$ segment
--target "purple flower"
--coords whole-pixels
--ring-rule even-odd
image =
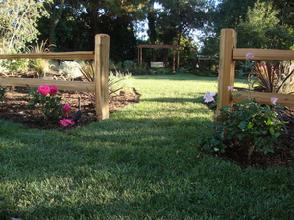
[[[246,60],[252,60],[254,58],[254,54],[252,52],[248,52],[246,55]]]
[[[234,86],[228,86],[228,91],[233,91],[234,90]]]
[[[272,105],[276,105],[278,100],[278,98],[276,97],[271,97],[271,101]]]

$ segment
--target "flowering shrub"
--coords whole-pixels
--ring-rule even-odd
[[[31,100],[29,104],[32,107],[40,107],[45,117],[45,118],[56,121],[62,116],[61,101],[61,97],[57,96],[57,94],[58,90],[56,86],[52,85],[40,85],[37,89],[37,91],[32,91],[31,94],[32,99]]]
[[[278,140],[284,127],[285,123],[279,119],[277,113],[268,105],[259,104],[254,101],[246,101],[241,103],[235,104],[231,107],[226,107],[222,109],[219,120],[215,126],[215,135],[211,140],[206,140],[203,146],[204,150],[212,152],[224,152],[228,150],[234,151],[238,153],[242,152],[247,154],[249,161],[253,152],[259,152],[264,154],[273,153],[275,149],[274,145]]]

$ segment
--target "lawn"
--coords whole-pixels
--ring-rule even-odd
[[[21,125],[0,120],[0,220],[6,216],[32,220],[37,219],[294,219],[294,192],[293,187],[294,167],[242,168],[232,162],[201,153],[199,149],[199,143],[203,137],[211,135],[213,113],[200,102],[205,91],[216,91],[216,78],[208,78],[189,75],[147,76],[135,77],[130,81],[142,95],[140,103],[129,106],[111,115],[111,119],[101,122],[96,122],[84,127],[63,132],[57,131],[29,129]]]

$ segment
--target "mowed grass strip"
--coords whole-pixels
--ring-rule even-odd
[[[29,129],[21,125],[0,120],[0,219],[7,217],[18,217],[31,220],[36,219],[294,219],[294,171],[293,167],[241,168],[232,162],[206,155],[199,151],[199,144],[204,137],[211,136],[212,131],[213,113],[201,103],[203,94],[207,91],[217,91],[216,79],[183,74],[182,75],[133,77],[129,82],[142,94],[140,103],[128,106],[111,115],[111,119],[101,122],[95,122],[87,126],[64,132],[45,130]]]

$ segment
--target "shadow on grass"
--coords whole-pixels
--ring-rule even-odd
[[[148,80],[163,80],[180,81],[189,81],[193,80],[202,81],[212,81],[212,82],[217,80],[217,77],[203,76],[199,76],[191,74],[178,74],[174,75],[149,75],[135,76],[133,77],[137,79]]]
[[[174,178],[183,178],[197,164],[198,146],[198,140],[194,137],[197,130],[204,130],[211,124],[211,120],[202,120],[194,121],[186,119],[166,118],[158,119],[132,119],[110,120],[99,123],[93,123],[85,127],[64,132],[29,129],[17,124],[1,121],[0,132],[0,163],[1,185],[11,186],[6,190],[0,190],[0,196],[8,197],[7,201],[12,201],[10,208],[10,216],[20,216],[26,219],[43,218],[47,216],[57,216],[72,212],[74,208],[67,205],[63,197],[69,197],[78,203],[81,202],[80,209],[76,210],[75,219],[83,214],[90,215],[96,211],[84,200],[87,193],[97,193],[90,198],[96,201],[95,208],[100,208],[114,214],[120,214],[119,209],[128,210],[132,206],[127,201],[118,203],[114,207],[106,205],[101,205],[103,198],[94,199],[96,195],[107,193],[114,194],[119,197],[124,192],[117,192],[118,188],[125,190],[129,189],[134,190],[134,194],[146,190],[154,184],[158,184],[163,180],[170,181]],[[19,203],[19,197],[31,204],[28,208],[18,209],[14,205]],[[70,197],[68,190],[78,194],[76,200]],[[72,189],[67,189],[68,180],[72,181],[69,187]],[[0,215],[5,212],[0,205]],[[141,217],[144,212],[141,206]],[[100,191],[100,187],[108,189]],[[56,201],[48,205],[50,200]],[[198,138],[202,138],[199,131]],[[88,189],[91,185],[92,189]]]
[[[210,135],[211,120],[201,118],[194,120],[182,118],[138,119],[133,118],[109,120],[99,123],[93,123],[85,127],[64,132],[52,131],[42,131],[35,129],[27,129],[16,124],[1,121],[0,132],[0,195],[10,202],[6,210],[0,209],[0,215],[6,212],[8,216],[20,217],[26,219],[80,219],[84,218],[93,219],[105,219],[122,217],[136,219],[165,217],[171,219],[179,219],[185,217],[196,218],[200,216],[230,217],[234,219],[243,216],[253,214],[258,217],[264,217],[265,212],[258,212],[254,207],[266,207],[271,211],[273,207],[279,213],[278,217],[287,215],[287,206],[291,203],[279,195],[284,194],[286,199],[291,197],[286,195],[285,188],[277,187],[290,182],[291,178],[287,171],[278,173],[274,172],[270,174],[261,172],[251,173],[255,178],[248,179],[247,171],[241,172],[239,167],[226,162],[199,154],[198,148],[200,140],[205,136]],[[272,190],[270,195],[263,187],[267,185],[269,176],[275,180],[271,187],[278,190]],[[253,188],[259,199],[250,200]],[[267,203],[273,199],[277,199],[275,203]]]

